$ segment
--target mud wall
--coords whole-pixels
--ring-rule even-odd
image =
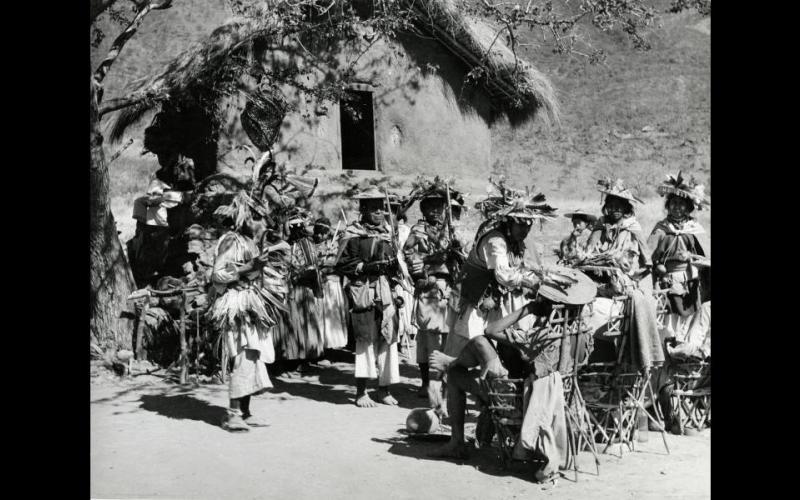
[[[490,129],[491,109],[487,95],[474,88],[461,89],[467,67],[434,40],[408,35],[392,41],[377,41],[363,54],[349,53],[340,55],[341,64],[354,64],[358,89],[372,91],[375,128],[376,168],[384,174],[431,174],[481,176],[490,168],[491,142]],[[287,99],[297,107],[283,122],[275,150],[278,163],[288,161],[292,167],[300,168],[308,166],[333,173],[342,171],[340,108],[338,103],[320,102],[286,88]],[[228,119],[219,142],[219,169],[239,168],[250,153],[244,144],[258,153],[243,131],[239,116],[244,105],[244,99],[232,98],[222,104],[229,110]],[[331,78],[320,72],[317,78]]]

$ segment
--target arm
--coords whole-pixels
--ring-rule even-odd
[[[360,256],[359,247],[359,238],[349,238],[344,243],[344,247],[336,263],[335,269],[342,274],[352,276],[358,274],[364,263]]]
[[[533,313],[533,307],[534,301],[530,301],[526,305],[499,319],[491,322],[485,327],[484,334],[488,337],[497,340],[501,339],[506,340],[506,338],[503,332],[508,328],[509,328],[526,316]]]
[[[586,245],[586,252],[589,254],[598,253],[597,249],[600,243],[602,234],[602,229],[595,229],[591,234]]]
[[[524,285],[528,286],[533,283],[527,284],[523,283],[524,278],[523,274],[518,268],[512,267],[509,263],[507,245],[505,241],[502,237],[493,237],[488,239],[483,249],[487,264],[487,269],[494,269],[494,276],[497,282],[501,285],[508,288],[518,288]]]
[[[240,275],[259,270],[263,267],[264,261],[259,257],[255,257],[248,262],[242,265],[236,263],[235,258],[235,249],[236,241],[234,237],[228,235],[220,244],[217,257],[214,262],[212,269],[211,279],[213,283],[220,284],[227,284],[238,280]]]

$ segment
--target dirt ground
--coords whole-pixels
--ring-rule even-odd
[[[253,398],[251,410],[272,424],[243,434],[230,434],[219,427],[227,402],[227,388],[221,384],[175,384],[170,375],[137,375],[124,379],[94,368],[91,385],[91,498],[252,499],[404,499],[453,498],[482,500],[528,498],[689,498],[710,498],[710,429],[694,437],[666,435],[671,454],[667,455],[658,433],[650,432],[648,441],[620,458],[618,445],[602,456],[598,477],[590,452],[580,453],[578,481],[572,471],[554,485],[534,484],[531,472],[522,464],[503,471],[495,448],[473,450],[470,459],[461,463],[426,457],[440,443],[410,439],[403,431],[408,410],[424,405],[415,393],[420,383],[416,366],[401,364],[402,383],[394,391],[401,406],[360,409],[353,405],[353,365],[342,358],[307,365],[299,372],[286,373],[273,378],[273,392]],[[473,434],[477,414],[471,405],[467,423],[467,437]]]

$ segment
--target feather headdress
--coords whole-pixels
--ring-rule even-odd
[[[700,210],[704,207],[710,207],[710,203],[705,194],[705,186],[696,182],[693,178],[687,181],[682,177],[682,173],[680,170],[677,175],[667,175],[665,181],[657,187],[657,192],[662,196],[666,196],[671,194],[688,199],[694,203],[696,209]]]
[[[505,176],[501,176],[496,180],[489,178],[490,188],[494,187],[498,194],[491,194],[484,200],[474,205],[483,214],[485,218],[499,220],[508,217],[513,217],[531,219],[542,221],[555,219],[557,209],[546,203],[546,198],[544,194],[536,192],[533,186],[527,187],[524,191],[507,187]]]
[[[444,179],[438,176],[431,180],[422,176],[418,176],[416,180],[412,183],[412,189],[408,196],[409,199],[416,200],[420,200],[426,198],[446,198],[449,187],[449,194],[451,201],[456,201],[459,205],[463,205],[463,195],[457,190],[453,188],[454,181],[450,178]]]
[[[634,194],[630,188],[626,187],[622,179],[612,179],[609,177],[597,180],[598,190],[602,193],[601,200],[602,201],[608,196],[613,196],[642,204],[645,203]]]
[[[234,229],[238,231],[252,216],[254,211],[263,217],[267,217],[268,211],[266,207],[248,194],[245,190],[240,190],[233,198],[230,204],[219,206],[214,213],[215,215],[223,218],[228,217],[232,219],[234,224]]]

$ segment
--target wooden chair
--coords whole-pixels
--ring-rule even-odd
[[[593,454],[598,475],[599,463],[595,443],[590,434],[591,424],[577,380],[578,364],[583,361],[577,359],[578,351],[577,339],[582,329],[582,306],[567,306],[558,303],[553,308],[544,325],[541,336],[548,341],[559,340],[558,370],[562,378],[564,394],[564,406],[568,435],[568,445],[566,461],[567,468],[575,471],[577,480],[578,467],[576,457],[579,452],[587,449]],[[488,409],[497,434],[503,466],[508,467],[513,459],[513,451],[519,439],[524,416],[524,379],[488,379],[489,405]]]
[[[612,297],[612,311],[607,322],[605,336],[612,338],[617,358],[612,362],[591,363],[580,373],[579,378],[584,393],[593,392],[599,393],[599,398],[585,403],[592,426],[592,434],[595,440],[606,445],[603,454],[618,440],[620,447],[620,457],[623,457],[623,449],[626,445],[630,451],[635,451],[635,441],[634,437],[640,415],[645,415],[659,430],[666,450],[669,455],[663,416],[659,408],[651,383],[652,369],[636,370],[626,362],[626,353],[630,349],[631,319],[631,308],[630,299],[626,296]],[[652,405],[655,417],[647,411],[646,404],[648,399]]]
[[[698,386],[703,379],[710,378],[710,364],[705,362],[673,364],[671,403],[673,411],[671,417],[673,422],[677,423],[680,434],[686,434],[687,424],[698,430],[710,425],[711,413],[711,391],[710,384],[702,384],[702,388]]]
[[[710,425],[711,401],[710,373],[711,369],[710,363],[703,361],[688,361],[669,359],[672,385],[670,399],[672,411],[669,420],[678,424],[679,433],[683,435],[688,424],[698,430]],[[657,321],[660,328],[665,326],[667,316],[671,311],[667,295],[668,289],[654,289],[653,293],[657,301]]]

